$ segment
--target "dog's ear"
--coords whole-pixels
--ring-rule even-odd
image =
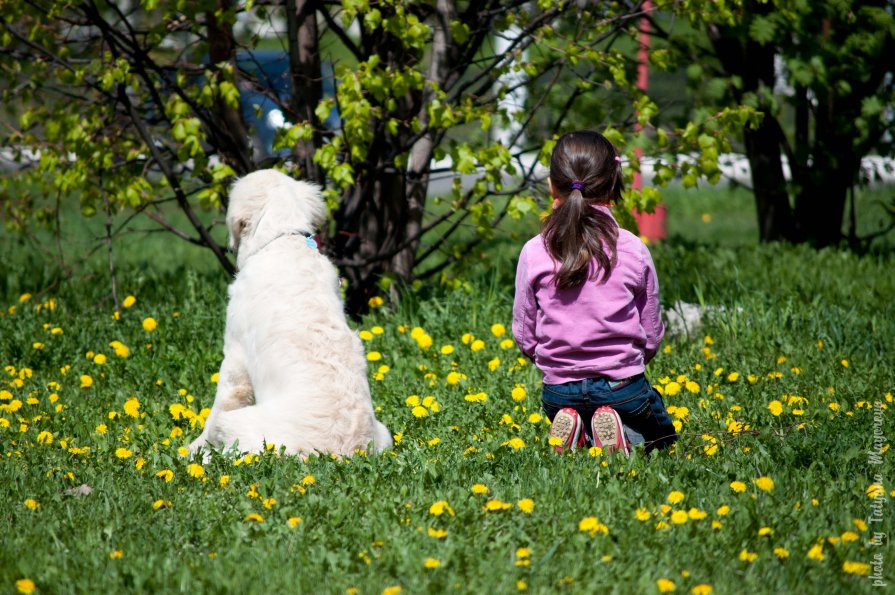
[[[248,219],[244,218],[238,218],[231,223],[229,231],[229,249],[235,254],[244,236],[248,233],[250,224]]]

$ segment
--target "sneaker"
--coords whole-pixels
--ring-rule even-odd
[[[562,442],[552,447],[557,453],[561,453],[568,449],[580,448],[584,443],[585,436],[582,430],[583,424],[579,415],[575,409],[569,408],[563,408],[555,415],[550,427],[549,434],[550,438],[559,438]]]
[[[627,457],[630,453],[630,447],[626,438],[621,420],[617,412],[610,407],[604,406],[596,410],[591,421],[591,426],[594,445],[601,448],[606,455],[613,453],[617,450],[623,452]]]

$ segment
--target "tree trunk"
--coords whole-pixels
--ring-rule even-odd
[[[239,107],[232,107],[219,97],[215,103],[215,118],[217,125],[208,133],[221,137],[216,144],[220,147],[223,160],[239,174],[244,175],[252,171],[253,167],[248,142],[248,136]],[[235,61],[235,43],[231,24],[215,15],[215,11],[209,11],[206,15],[210,68],[218,80],[222,80],[223,76],[217,65],[223,63],[231,64],[234,74],[234,79],[239,76]],[[216,11],[222,13],[232,8],[231,0],[217,0]]]
[[[315,133],[311,140],[301,142],[294,148],[294,152],[300,163],[303,177],[324,187],[325,181],[322,170],[313,160],[315,148],[322,145],[322,137],[321,124],[315,113],[316,108],[322,97],[322,76],[316,15],[319,0],[286,0],[287,29],[292,87],[291,105],[295,118],[311,123]],[[318,7],[325,11],[326,7]]]

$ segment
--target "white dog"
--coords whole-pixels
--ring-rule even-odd
[[[338,274],[331,262],[317,250],[311,234],[325,220],[326,208],[318,188],[273,170],[259,170],[244,177],[233,185],[226,219],[231,249],[236,252],[238,273],[229,288],[224,350],[215,399],[202,434],[189,446],[193,452],[206,444],[226,448],[235,446],[241,451],[261,451],[269,443],[291,454],[326,453],[349,456],[359,449],[380,451],[392,446],[390,431],[375,418],[368,385],[365,354],[359,337],[347,324],[340,296]]]

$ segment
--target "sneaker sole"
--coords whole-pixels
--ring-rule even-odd
[[[629,449],[623,435],[623,429],[617,416],[614,412],[602,411],[598,411],[593,414],[592,427],[595,439],[599,441],[601,448],[608,454],[616,450],[620,450],[626,454],[629,454]]]
[[[562,440],[564,444],[553,447],[555,451],[561,453],[568,448],[574,448],[579,441],[581,429],[580,424],[577,423],[574,417],[561,411],[555,416],[550,428],[549,437],[556,437]]]

